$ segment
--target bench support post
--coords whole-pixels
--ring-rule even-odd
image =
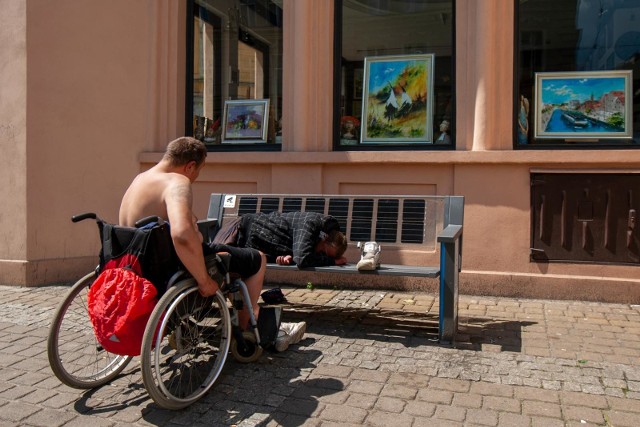
[[[441,265],[439,315],[439,340],[441,344],[450,344],[454,341],[458,325],[458,293],[459,265],[458,248],[460,240],[456,238],[449,242],[441,241]]]

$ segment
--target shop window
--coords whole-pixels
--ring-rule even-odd
[[[283,14],[280,2],[271,1],[233,0],[226,2],[211,0],[189,0],[188,5],[187,93],[186,106],[186,134],[191,135],[205,142],[210,150],[279,150],[281,139],[280,127],[282,112],[282,32]]]
[[[607,0],[528,0],[516,1],[516,78],[517,88],[514,99],[514,147],[519,148],[600,148],[611,147],[620,148],[640,146],[640,17],[640,2]]]
[[[335,97],[336,101],[334,121],[335,147],[340,150],[437,149],[455,149],[454,73],[454,0],[417,0],[395,1],[365,0],[336,0],[336,14]]]

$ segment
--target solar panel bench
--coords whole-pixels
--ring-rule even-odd
[[[439,278],[439,290],[440,296],[438,334],[441,343],[448,344],[454,340],[457,329],[458,278],[461,267],[464,196],[386,195],[330,195],[228,194],[212,193],[210,199],[207,220],[199,224],[204,236],[211,239],[224,222],[247,213],[274,212],[310,211],[331,215],[338,219],[349,242],[349,247],[354,247],[356,242],[376,241],[382,246],[381,267],[372,271],[358,271],[354,262],[341,266],[328,266],[299,269],[294,265],[287,266],[268,263],[267,268],[271,270],[302,271],[321,273]]]

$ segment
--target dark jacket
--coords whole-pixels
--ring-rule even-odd
[[[268,214],[260,213],[243,215],[240,224],[238,240],[238,245],[258,249],[267,255],[269,262],[274,262],[277,256],[286,255],[292,255],[295,263],[300,268],[318,266],[336,265],[334,258],[314,252],[316,244],[333,230],[340,230],[340,225],[334,217],[313,212],[293,212],[285,213],[273,212]]]

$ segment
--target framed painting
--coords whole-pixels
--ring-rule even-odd
[[[421,54],[415,55],[366,57],[364,61],[364,85],[363,89],[361,139],[361,143],[433,143],[433,84],[434,54]]]
[[[575,141],[590,141],[602,138],[632,138],[632,72],[628,70],[607,71],[536,73],[535,91],[534,138],[563,139]]]
[[[222,133],[222,143],[266,143],[268,127],[269,99],[263,99],[261,100],[226,100],[224,106]]]

